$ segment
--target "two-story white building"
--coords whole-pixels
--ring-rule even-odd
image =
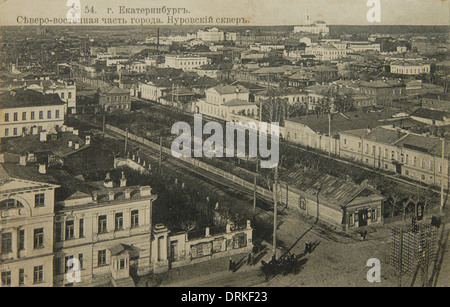
[[[258,108],[256,104],[249,101],[249,90],[240,85],[236,86],[230,85],[219,85],[205,91],[206,98],[198,101],[194,106],[194,112],[228,121],[229,121],[232,115],[236,114],[255,118],[258,114]]]
[[[64,115],[66,103],[63,102],[57,94],[43,94],[39,92],[31,90],[17,90],[1,93],[0,128],[0,138],[7,137],[14,137],[31,134],[37,134],[42,131],[57,131],[64,123]]]
[[[210,64],[210,60],[206,57],[197,56],[193,55],[167,55],[165,58],[165,64],[163,64],[167,67],[179,69],[183,69],[185,71],[191,71],[196,68],[198,68],[204,65]]]

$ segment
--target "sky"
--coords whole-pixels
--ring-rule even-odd
[[[82,17],[125,17],[118,14],[119,6],[134,7],[173,7],[188,8],[190,14],[177,17],[203,17],[207,16],[220,17],[243,17],[249,20],[249,25],[292,25],[301,24],[308,8],[312,20],[320,19],[331,25],[370,25],[366,16],[368,11],[367,0],[79,0],[83,11],[85,7],[94,7],[96,14],[90,15],[82,13]],[[381,25],[449,25],[450,0],[379,0],[381,5],[381,23],[374,23]],[[0,0],[0,25],[18,25],[17,16],[52,18],[65,18],[68,9],[66,5],[69,0]],[[107,8],[112,8],[114,15],[106,15]],[[126,17],[143,17],[135,15],[129,15]],[[164,16],[164,21],[168,18]]]

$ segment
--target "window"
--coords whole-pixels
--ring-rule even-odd
[[[10,232],[6,233],[2,233],[2,246],[1,244],[2,251],[1,249],[3,255],[7,253],[12,252],[12,233],[8,233]]]
[[[119,265],[119,269],[121,270],[125,269],[125,259],[120,259]]]
[[[9,122],[9,113],[6,113],[5,116],[5,122]]]
[[[19,129],[15,128],[13,130],[13,135],[16,136],[18,135],[18,130]]]
[[[61,99],[64,99],[65,97],[65,93],[61,93]]]
[[[72,92],[68,92],[68,98],[71,99],[72,97]]]
[[[5,130],[5,137],[9,136],[9,130],[7,127]]]
[[[43,267],[42,265],[40,266],[35,266],[34,269],[34,277],[33,279],[34,283],[38,283],[43,282]]]
[[[415,167],[417,163],[417,159],[415,156],[413,159],[413,164]]]
[[[408,160],[410,159],[408,159],[409,157],[407,153],[405,156],[405,164],[408,164]]]
[[[74,220],[67,220],[65,226],[65,240],[69,240],[74,238]]]
[[[30,115],[31,120],[34,120],[35,118],[35,113],[33,110]]]
[[[131,212],[131,225],[132,229],[134,227],[138,227],[139,225],[139,212],[138,210],[134,210],[132,211]]]
[[[56,119],[60,118],[60,112],[61,111],[57,110],[55,112],[55,118],[58,118]]]
[[[25,271],[22,267],[20,270],[19,268],[19,285],[25,285]]]
[[[36,194],[35,197],[35,207],[43,207],[45,204],[45,194],[41,193],[43,194]]]
[[[25,230],[19,230],[18,239],[18,249],[20,250],[24,250],[25,248]]]
[[[355,222],[354,218],[354,214],[350,214],[349,217],[349,226],[354,226]]]
[[[378,217],[377,216],[377,209],[372,209],[372,221],[376,221]]]
[[[98,221],[98,233],[103,233],[107,232],[107,216],[105,215],[101,215],[103,216],[99,216]]]
[[[101,266],[106,265],[106,250],[99,250],[98,253],[98,266]]]
[[[84,219],[80,219],[79,222],[79,236],[80,238],[84,237]]]
[[[26,114],[27,115],[26,111],[25,113],[24,111],[22,114],[22,120],[26,120],[27,118]]]
[[[65,273],[68,273],[74,266],[73,256],[66,256],[65,259]]]
[[[52,112],[50,109],[47,113],[47,118],[50,119],[52,118]]]
[[[123,229],[123,213],[116,213],[115,216],[115,230],[119,230]]]
[[[34,230],[34,248],[43,248],[44,246],[44,232],[43,228],[39,228]]]
[[[44,119],[44,115],[43,111],[39,111],[39,119]]]
[[[11,286],[11,271],[6,271],[1,273],[2,282],[2,286]]]
[[[18,113],[15,112],[13,116],[14,116],[14,121],[18,121]]]

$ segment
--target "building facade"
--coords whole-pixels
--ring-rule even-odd
[[[64,125],[64,114],[66,104],[61,100],[57,94],[44,94],[30,90],[19,90],[17,91],[12,91],[1,94],[2,109],[0,111],[0,138],[7,137],[14,137],[32,134],[37,134],[43,131],[56,131]]]
[[[99,88],[97,92],[100,107],[106,112],[110,112],[116,110],[131,111],[131,96],[129,90],[121,89],[118,87],[107,87],[105,88]]]
[[[46,287],[53,286],[53,232],[54,210],[54,193],[58,185],[46,182],[46,177],[32,174],[37,171],[26,166],[22,160],[22,165],[11,164],[5,165],[0,163],[0,226],[1,244],[0,259],[1,287],[14,286],[29,286]],[[40,172],[45,172],[45,165],[39,165]],[[26,168],[26,175],[21,174],[22,168]]]
[[[210,64],[210,60],[206,57],[194,56],[182,55],[184,56],[176,55],[172,55],[170,56],[166,56],[165,59],[165,66],[168,67],[178,69],[182,69],[186,71],[190,71],[194,69],[198,68],[204,65]]]

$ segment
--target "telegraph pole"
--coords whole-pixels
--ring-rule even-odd
[[[445,148],[445,138],[443,138],[442,141],[442,149],[441,174],[441,200],[440,213],[443,214],[444,212],[444,172]]]
[[[258,158],[256,161],[256,170],[254,178],[254,185],[253,202],[253,219],[255,219],[256,215],[256,201],[257,183],[258,165]]]
[[[128,156],[127,152],[128,136],[128,128],[126,128],[125,133],[125,142],[124,153],[127,158]]]
[[[332,142],[331,129],[331,114],[329,111],[328,116],[328,121],[329,125],[328,129],[329,135],[329,156],[331,156],[331,146]]]
[[[277,205],[278,201],[277,196],[278,176],[278,166],[275,167],[274,182],[273,192],[274,202],[274,220],[273,239],[273,259],[276,260],[277,236]]]
[[[162,137],[160,137],[160,144],[159,159],[159,165],[160,175],[162,172]]]

